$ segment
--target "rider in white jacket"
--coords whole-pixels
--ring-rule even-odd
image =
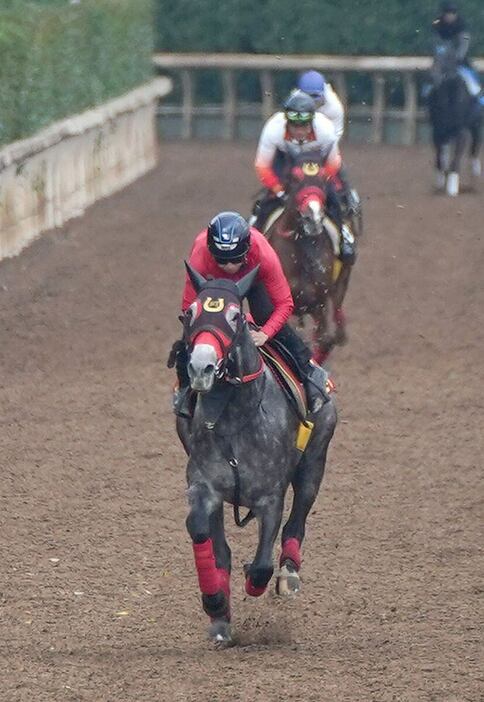
[[[294,90],[284,104],[284,111],[277,112],[266,122],[259,140],[255,161],[255,168],[259,179],[267,190],[262,199],[256,202],[251,223],[262,231],[269,215],[285,200],[284,183],[284,167],[288,158],[307,152],[319,151],[323,157],[326,174],[332,179],[340,172],[341,162],[338,146],[338,138],[333,125],[329,119],[316,111],[314,100],[302,90]],[[355,256],[353,236],[346,228],[342,229],[342,219],[338,197],[334,195],[330,200],[333,204],[332,218],[341,229],[342,241],[342,256],[351,263]]]
[[[345,123],[345,113],[343,105],[337,94],[321,73],[317,71],[311,70],[300,74],[298,81],[298,88],[311,96],[315,102],[317,111],[323,114],[332,122],[339,142],[344,133]],[[360,205],[359,197],[356,191],[351,189],[345,171],[342,166],[334,180],[335,187],[342,197],[343,205],[349,214],[355,214],[359,211]]]

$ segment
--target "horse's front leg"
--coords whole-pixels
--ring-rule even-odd
[[[465,150],[466,140],[466,130],[461,129],[454,141],[454,153],[449,167],[449,171],[447,179],[446,190],[448,196],[456,196],[459,194],[460,184],[460,165],[463,154]]]
[[[202,599],[203,608],[212,621],[208,636],[218,645],[230,645],[232,640],[230,626],[230,551],[225,540],[223,522],[223,503],[206,484],[198,483],[189,486],[188,493],[190,509],[186,522],[187,529],[192,540],[194,557]]]
[[[343,263],[342,267],[337,279],[334,283],[331,292],[331,297],[333,305],[333,318],[335,326],[335,331],[334,340],[336,345],[344,345],[348,339],[346,328],[346,316],[343,308],[343,304],[347,291],[353,266],[347,263]]]
[[[323,365],[335,345],[335,341],[334,336],[328,331],[328,308],[327,310],[328,297],[326,296],[325,301],[310,313],[314,324],[313,341],[313,358],[318,364]]]
[[[318,426],[313,430],[317,432],[309,444],[299,464],[292,484],[294,494],[291,512],[282,532],[282,549],[279,563],[280,571],[277,581],[276,590],[278,594],[287,596],[296,594],[300,588],[299,572],[301,564],[301,547],[305,534],[305,526],[308,515],[316,499],[324,473],[328,447],[338,419],[334,402],[330,401],[325,404],[318,419]]]
[[[450,148],[449,144],[444,144],[441,138],[434,133],[435,161],[435,188],[439,191],[445,190],[447,175],[450,162]]]
[[[273,574],[273,550],[282,518],[284,499],[283,495],[278,495],[265,500],[263,505],[252,508],[257,518],[259,530],[259,541],[254,561],[245,568],[246,581],[245,588],[248,595],[258,597],[264,593]]]

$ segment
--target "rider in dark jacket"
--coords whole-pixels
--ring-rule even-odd
[[[432,23],[433,37],[433,49],[434,63],[431,73],[433,83],[438,84],[441,77],[438,65],[438,59],[447,53],[450,49],[462,78],[463,78],[470,94],[475,97],[479,95],[481,88],[478,76],[472,66],[468,55],[471,38],[465,20],[459,12],[457,5],[451,0],[444,0],[440,6],[440,13]],[[428,95],[430,85],[424,90]]]
[[[446,0],[441,3],[439,16],[432,22],[432,28],[435,35],[434,40],[437,45],[443,42],[451,42],[454,47],[456,58],[459,64],[469,66],[468,52],[470,45],[470,34],[467,29],[466,22],[459,12],[456,3]]]

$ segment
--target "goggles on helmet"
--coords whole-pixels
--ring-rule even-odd
[[[286,113],[286,117],[289,122],[296,124],[307,124],[311,122],[313,118],[313,113],[309,112],[300,112],[289,110]]]

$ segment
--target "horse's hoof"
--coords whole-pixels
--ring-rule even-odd
[[[219,649],[227,648],[234,645],[231,632],[231,627],[230,623],[224,620],[214,620],[209,629],[209,638],[216,648]]]
[[[447,178],[447,184],[446,191],[448,196],[454,197],[458,195],[459,191],[459,174],[454,172],[450,172]]]
[[[446,183],[446,175],[444,171],[436,171],[435,176],[435,187],[437,191],[442,191],[445,189]]]
[[[301,584],[298,573],[292,566],[284,564],[281,568],[276,581],[276,593],[282,597],[294,597],[299,592]]]

